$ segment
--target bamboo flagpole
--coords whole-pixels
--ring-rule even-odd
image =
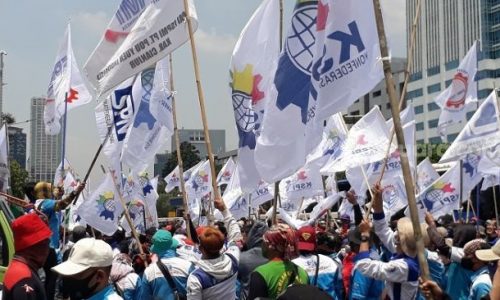
[[[190,223],[188,217],[189,213],[188,206],[188,200],[186,191],[185,187],[183,162],[180,149],[180,141],[177,122],[176,108],[175,99],[174,84],[173,77],[172,54],[169,55],[170,81],[170,89],[172,100],[172,112],[174,127],[174,133],[179,171],[180,188],[182,196],[183,201],[184,215],[185,217],[187,237],[191,239]]]
[[[199,67],[192,25],[190,17],[189,7],[188,0],[184,0],[184,6],[186,15],[186,19],[188,27],[191,50],[194,67],[195,76],[199,103],[204,130],[204,134],[207,151],[211,169],[211,174],[213,193],[215,194],[215,198],[220,198],[220,193],[216,181],[217,176],[215,168],[215,163],[214,156],[212,150],[210,139],[206,114],[205,109],[205,102],[201,82],[199,71]],[[214,220],[213,215],[213,210],[209,208],[209,223],[212,224]],[[209,207],[212,207],[211,203]]]
[[[410,44],[407,55],[407,64],[405,72],[405,77],[403,86],[400,97],[398,107],[401,112],[403,105],[405,102],[406,93],[410,75],[410,71],[411,71],[415,47],[416,41],[416,35],[418,23],[419,19],[420,19],[421,5],[422,0],[418,0],[415,14],[412,26]],[[376,181],[379,183],[382,181],[385,171],[395,131],[393,126],[391,130],[390,137],[390,141],[386,152],[386,156],[382,165],[381,173],[379,179]]]
[[[390,62],[388,58],[388,47],[380,4],[380,0],[373,0],[375,16],[380,43],[380,50],[383,64],[386,86],[391,106],[391,110],[394,124],[394,128],[398,143],[398,148],[401,154],[401,162],[406,191],[408,199],[408,203],[417,247],[417,255],[421,271],[421,278],[425,281],[430,279],[429,273],[429,269],[425,255],[425,250],[418,213],[414,191],[414,185],[409,164],[402,126],[399,113],[399,108],[397,105],[397,97],[394,84]]]

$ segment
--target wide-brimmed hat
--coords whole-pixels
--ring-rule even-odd
[[[13,235],[14,236],[15,252],[20,251],[30,247],[51,237],[52,233],[50,229],[45,222],[41,220],[37,214],[28,214],[20,217],[14,220],[11,224]]]
[[[495,244],[491,249],[479,250],[476,251],[475,254],[478,259],[484,261],[493,261],[500,260],[500,240],[495,243]]]
[[[156,254],[161,255],[165,253],[167,251],[172,249],[176,249],[178,245],[178,241],[172,237],[172,236],[171,232],[163,229],[160,229],[154,234],[152,238],[152,242],[151,251]]]

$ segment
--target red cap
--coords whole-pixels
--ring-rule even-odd
[[[13,233],[16,252],[30,247],[40,242],[50,238],[52,234],[50,229],[45,222],[41,220],[39,216],[33,213],[31,214],[24,215],[14,220],[11,225]]]
[[[298,239],[298,250],[309,251],[314,251],[316,248],[316,232],[314,227],[310,226],[306,226],[299,229],[296,234]]]

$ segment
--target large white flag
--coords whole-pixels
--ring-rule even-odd
[[[389,218],[403,208],[408,204],[404,181],[401,175],[393,174],[395,175],[388,175],[383,178],[381,182],[383,205],[385,214],[387,218]]]
[[[171,192],[175,187],[178,187],[180,190],[180,175],[179,166],[177,166],[173,171],[164,178],[165,183],[166,181],[165,192],[167,193]]]
[[[366,114],[350,129],[339,164],[338,170],[344,169],[348,169],[360,166],[379,161],[384,159],[386,154],[387,148],[389,144],[389,132],[385,120],[380,112],[378,106],[374,106],[370,112]]]
[[[65,33],[63,42],[59,47],[47,92],[47,97],[44,112],[45,132],[49,135],[57,135],[60,131],[61,127],[60,122],[60,118],[65,114],[65,102],[67,102],[67,111],[90,102],[92,98],[81,76],[73,51],[71,43],[71,31],[69,23]]]
[[[150,111],[153,116],[159,123],[167,128],[170,132],[174,132],[172,99],[174,91],[170,91],[169,82],[170,84],[170,65],[168,57],[166,57],[156,63],[155,73],[152,94],[150,100]]]
[[[230,157],[217,176],[217,183],[219,186],[225,184],[229,184],[237,167],[237,166],[232,157]],[[239,175],[240,184],[241,186],[241,175]]]
[[[138,173],[145,169],[151,163],[154,156],[164,144],[172,133],[165,127],[152,115],[150,107],[150,99],[154,88],[153,83],[155,70],[151,68],[143,71],[137,79],[133,86],[132,97],[140,100],[133,122],[129,126],[122,150],[122,162],[132,168],[134,173]]]
[[[318,205],[315,206],[311,212],[309,218],[309,224],[312,225],[314,224],[316,220],[320,218],[323,214],[327,212],[339,201],[341,197],[345,197],[345,193],[341,192],[343,193],[335,193],[330,196],[319,201],[318,200]]]
[[[212,186],[210,164],[209,160],[206,160],[195,170],[192,173],[189,179],[185,183],[188,196],[191,199],[200,199],[205,196],[212,192]]]
[[[439,178],[439,175],[432,165],[428,157],[422,161],[417,167],[417,171],[416,176],[417,174],[416,182],[418,191],[422,191]]]
[[[9,187],[10,170],[9,166],[8,157],[8,143],[7,128],[4,124],[0,130],[0,191],[5,192]]]
[[[462,158],[470,153],[480,153],[483,151],[493,147],[500,143],[499,111],[495,91],[493,91],[488,98],[484,100],[484,101],[465,126],[455,140],[450,146],[442,157],[440,162],[446,162]]]
[[[264,0],[252,16],[242,31],[233,51],[231,63],[231,93],[236,125],[239,137],[238,152],[238,170],[241,186],[244,191],[249,192],[257,187],[260,177],[255,165],[254,152],[256,145],[256,138],[260,133],[264,112],[265,104],[271,100],[269,91],[273,81],[276,62],[280,51],[279,38],[279,0]]]
[[[135,1],[123,0],[108,26],[101,40],[85,64],[84,68],[90,81],[96,88],[100,95],[111,89],[126,79],[142,71],[152,65],[183,44],[189,39],[188,29],[183,1],[175,0],[154,0]],[[193,1],[189,1],[189,8],[194,32],[197,28],[197,17]]]
[[[324,194],[322,178],[318,168],[304,167],[294,174],[282,180],[279,185],[280,195],[282,198],[293,200],[312,197]]]
[[[267,182],[275,182],[295,173],[300,167],[304,166],[306,157],[317,145],[321,138],[322,126],[313,126],[314,112],[313,102],[309,101],[311,88],[311,75],[315,45],[317,11],[318,1],[302,1],[298,0],[291,18],[291,25],[285,39],[285,44],[278,61],[273,83],[269,91],[270,97],[265,107],[265,112],[260,135],[257,139],[255,151],[255,163],[262,178]],[[312,128],[311,133],[307,129],[308,125]]]
[[[263,204],[268,201],[272,200],[274,196],[274,184],[269,184],[261,180],[259,183],[258,187],[251,194],[251,207],[254,208],[258,208],[258,206]]]
[[[435,101],[442,109],[439,119],[438,130],[443,139],[446,135],[447,127],[455,123],[461,122],[465,120],[467,110],[470,104],[477,101],[477,84],[475,80],[475,76],[477,71],[477,42],[474,43],[460,64],[453,78],[452,82],[448,88],[438,95]]]
[[[382,66],[378,34],[372,2],[325,0],[319,0],[318,5],[314,59],[311,69],[312,88],[311,95],[316,101],[316,109],[310,112],[319,121],[323,120],[335,113],[345,110],[355,101],[372,90],[384,77]]]
[[[479,164],[483,158],[483,154],[470,153],[465,156],[462,160],[462,174],[463,184],[462,191],[464,196],[463,199],[464,201],[468,198],[469,194],[476,185],[478,185],[482,178],[482,174],[479,171]]]
[[[460,164],[457,163],[439,178],[420,193],[417,197],[417,205],[420,210],[428,211],[436,218],[449,213],[458,208],[461,196],[460,185]]]
[[[110,236],[118,229],[118,221],[123,211],[123,207],[119,199],[119,195],[113,180],[112,175],[109,171],[101,184],[92,194],[92,195],[81,204],[78,210],[78,214],[91,226],[102,232],[104,234]]]
[[[478,172],[483,175],[494,175],[496,176],[500,174],[500,144],[497,145],[482,152],[483,154],[479,162],[478,167]]]

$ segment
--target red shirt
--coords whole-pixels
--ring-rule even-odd
[[[2,298],[4,300],[42,300],[46,299],[45,288],[38,276],[37,272],[31,269],[23,259],[15,256],[7,269],[4,279],[4,286]]]

